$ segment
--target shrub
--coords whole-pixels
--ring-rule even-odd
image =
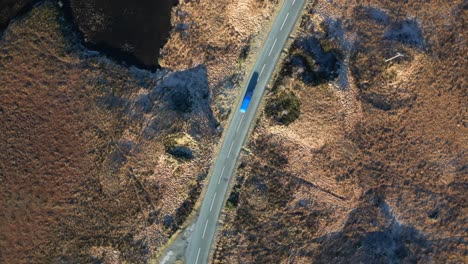
[[[280,91],[272,98],[268,102],[265,110],[268,116],[272,118],[281,124],[288,125],[295,121],[300,115],[300,101],[295,94],[291,91]]]

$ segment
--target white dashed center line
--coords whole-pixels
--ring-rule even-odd
[[[198,262],[199,257],[201,248],[199,248],[198,251],[195,264],[199,263]]]
[[[206,232],[208,222],[208,218],[206,221],[206,222],[203,233],[202,238],[203,240]]]
[[[293,0],[292,4],[293,6],[296,0]]]
[[[223,173],[225,169],[225,167],[223,167],[221,174],[218,181],[218,184],[220,184],[220,182],[223,176]]]
[[[242,123],[243,117],[244,119],[244,115],[242,115],[241,119],[236,130],[237,133]]]
[[[231,144],[227,158],[228,157],[229,157],[231,153],[231,151],[233,147],[234,142],[234,140]]]
[[[214,203],[217,193],[215,193],[213,198],[212,201],[210,208],[210,211],[211,213]]]
[[[276,38],[272,46],[268,55],[269,56],[270,56],[275,45],[277,41],[277,40]]]
[[[289,12],[288,12],[280,28],[280,32],[283,28],[285,23],[286,22],[289,15]]]
[[[258,78],[260,78],[260,77],[262,74],[265,67],[265,64],[263,65]]]

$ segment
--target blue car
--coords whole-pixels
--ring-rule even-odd
[[[240,107],[240,112],[245,113],[247,110],[251,100],[252,94],[252,92],[247,92],[242,102],[241,109]]]
[[[255,88],[257,83],[259,74],[256,72],[254,72],[251,78],[247,87],[247,90],[242,102],[240,110],[240,112],[245,113],[247,110],[249,105]]]

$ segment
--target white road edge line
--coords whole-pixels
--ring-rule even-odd
[[[208,220],[207,218],[206,222],[203,233],[202,238],[203,239],[204,239],[205,233],[207,228]]]
[[[223,176],[223,173],[225,169],[225,167],[223,167],[221,174],[218,181],[218,184],[220,184],[220,182]]]
[[[293,6],[296,0],[293,0],[292,4]]]
[[[265,67],[265,64],[263,64],[262,68],[258,77],[259,79],[262,74]]]
[[[286,22],[289,15],[289,12],[288,12],[280,28],[280,30],[281,32],[283,28],[285,23]]]
[[[277,38],[276,38],[272,46],[268,55],[269,56],[270,56],[275,45],[277,41]]]
[[[198,251],[196,260],[195,264],[199,263],[198,262],[199,257],[201,248],[199,248]]]
[[[213,198],[212,201],[210,208],[210,211],[211,213],[214,203],[217,193],[215,193]]]
[[[236,130],[237,133],[242,123],[243,117],[244,119],[244,115],[242,115],[241,119]]]

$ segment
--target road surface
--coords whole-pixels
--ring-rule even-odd
[[[259,56],[254,66],[253,71],[249,79],[258,74],[257,84],[247,111],[243,113],[239,110],[240,105],[236,108],[229,127],[226,132],[223,144],[213,170],[213,174],[209,183],[208,188],[201,206],[199,214],[185,254],[185,259],[187,264],[204,264],[208,262],[221,210],[224,206],[224,201],[230,180],[235,171],[235,165],[242,147],[246,138],[269,79],[270,79],[285,44],[297,20],[299,19],[305,0],[286,0],[277,16],[275,21]]]

